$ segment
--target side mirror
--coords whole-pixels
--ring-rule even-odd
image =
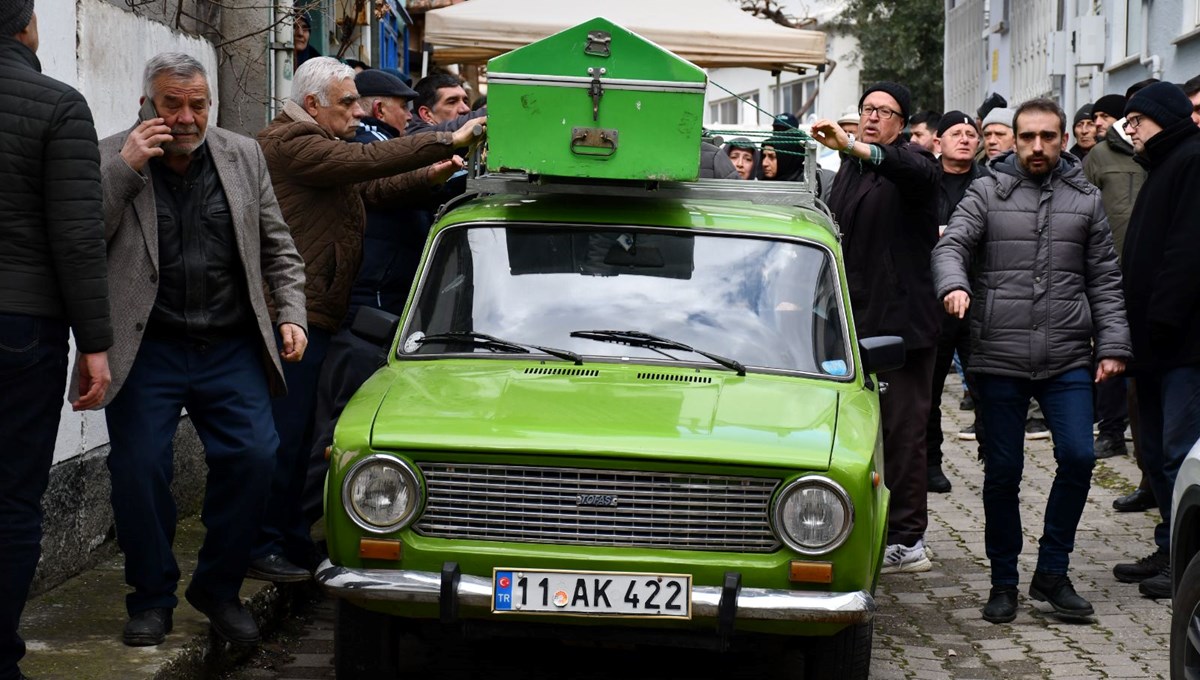
[[[390,345],[397,331],[400,320],[398,316],[382,310],[367,306],[361,306],[357,311],[351,326],[351,332],[358,337],[377,346],[385,348]]]
[[[859,343],[860,355],[864,372],[868,374],[886,372],[902,368],[905,362],[905,347],[904,340],[897,336],[879,336],[860,339]]]

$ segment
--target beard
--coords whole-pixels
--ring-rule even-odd
[[[162,146],[166,155],[188,155],[195,151],[205,140],[205,134],[198,125],[193,124],[189,125],[177,125],[170,130],[170,134],[174,137],[185,134],[196,135],[194,141],[181,142],[177,141],[164,142]]]

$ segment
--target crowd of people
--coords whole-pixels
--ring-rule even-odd
[[[185,598],[229,641],[255,643],[260,631],[237,597],[244,577],[284,582],[308,580],[320,557],[308,530],[320,516],[326,449],[340,411],[384,357],[346,330],[359,307],[401,313],[435,209],[463,189],[463,159],[487,127],[486,107],[474,109],[458,76],[437,73],[414,84],[398,71],[360,68],[306,51],[282,110],[253,140],[209,125],[211,90],[205,67],[186,53],[161,53],[144,64],[140,121],[99,141],[87,103],[77,91],[41,74],[33,0],[0,3],[0,148],[10,180],[0,187],[0,282],[0,435],[17,455],[0,456],[0,678],[17,679],[25,646],[16,630],[40,554],[41,512],[68,375],[68,332],[79,350],[68,396],[75,410],[103,408],[108,427],[114,519],[130,588],[123,639],[129,646],[159,645],[171,631],[180,573],[172,548],[175,529],[172,437],[185,408],[204,446],[208,472],[202,516],[208,530]],[[888,81],[866,88],[854,116],[814,121],[811,138],[843,155],[838,173],[818,172],[818,190],[838,221],[857,333],[903,337],[905,366],[881,375],[885,478],[891,491],[884,573],[928,571],[927,493],[952,490],[941,464],[940,398],[956,356],[974,402],[993,588],[981,613],[991,623],[1014,618],[1023,530],[1018,503],[1026,437],[1052,435],[1057,467],[1029,593],[1069,620],[1091,617],[1094,609],[1071,586],[1069,560],[1096,458],[1125,454],[1124,429],[1130,421],[1144,483],[1118,510],[1157,507],[1162,517],[1150,556],[1114,568],[1115,579],[1138,583],[1148,597],[1169,597],[1170,490],[1183,457],[1200,433],[1200,225],[1200,78],[1183,85],[1148,81],[1079,109],[1071,123],[1055,102],[1038,98],[1012,107],[994,95],[977,114],[913,112],[908,88]],[[784,117],[761,145],[740,138],[702,152],[701,176],[795,182],[806,160],[794,118]]]

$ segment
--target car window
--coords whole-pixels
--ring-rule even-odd
[[[711,363],[690,353],[572,337],[572,331],[616,330],[648,333],[733,359],[752,369],[793,371],[838,377],[849,374],[842,310],[832,256],[825,248],[797,241],[754,236],[668,231],[640,228],[470,225],[443,230],[435,244],[399,349],[401,354],[420,356],[472,353],[502,356],[485,344],[423,341],[425,336],[447,333],[480,332],[512,342],[566,349],[591,358],[688,361],[703,364]]]

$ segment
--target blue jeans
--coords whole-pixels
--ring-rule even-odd
[[[988,433],[983,496],[985,515],[985,546],[991,565],[993,585],[1018,585],[1017,561],[1023,544],[1022,525],[1018,498],[1024,463],[1024,426],[1030,399],[1037,399],[1053,437],[1056,473],[1047,502],[1036,570],[1049,574],[1066,574],[1078,524],[1086,502],[1095,460],[1092,435],[1092,381],[1088,370],[1080,368],[1045,380],[1035,380],[980,374],[976,382],[981,397],[979,417]]]
[[[180,572],[172,550],[178,512],[170,489],[173,472],[174,453],[172,443],[182,409],[186,408],[203,444],[208,470],[201,518],[207,530],[190,589],[213,601],[235,601],[250,560],[250,553],[265,507],[278,439],[271,419],[269,391],[260,342],[251,336],[208,344],[188,341],[144,338],[127,380],[105,411],[112,446],[107,462],[112,478],[112,502],[119,546],[125,554],[125,578],[135,590],[125,598],[129,615],[153,608],[173,608],[179,602],[175,594]]]
[[[1155,541],[1160,550],[1169,553],[1172,490],[1183,459],[1200,437],[1200,367],[1191,366],[1159,370],[1139,370],[1136,379],[1137,401],[1139,419],[1138,440],[1144,470],[1159,507],[1162,520],[1155,528]]]
[[[42,534],[42,495],[47,487],[64,396],[68,363],[68,327],[62,320],[0,313],[0,679],[12,680],[18,677],[18,663],[25,653],[25,644],[16,631],[39,560]]]
[[[314,327],[309,329],[307,347],[301,362],[282,364],[288,393],[271,401],[272,414],[279,439],[274,476],[271,482],[270,501],[252,555],[253,559],[280,553],[299,566],[314,568],[314,548],[310,534],[310,524],[305,518],[302,505],[313,435],[313,421],[318,378],[333,335],[328,331]],[[281,339],[276,328],[277,343],[281,345]]]

